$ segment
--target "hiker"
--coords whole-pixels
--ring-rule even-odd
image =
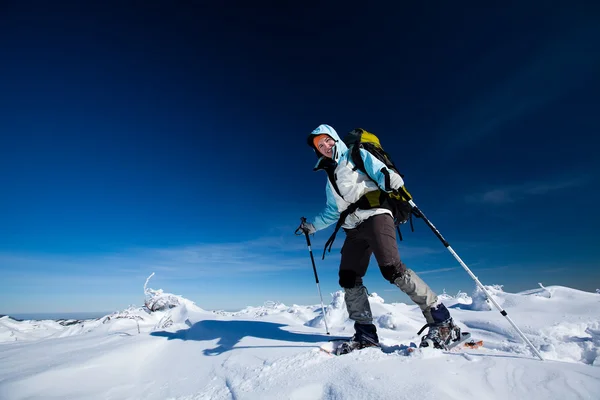
[[[390,206],[386,208],[385,195],[401,188],[405,184],[401,176],[367,151],[361,148],[360,155],[364,163],[365,174],[354,165],[348,148],[331,126],[322,124],[309,134],[307,142],[319,158],[314,170],[325,170],[328,177],[326,188],[327,203],[325,209],[311,221],[304,221],[300,227],[304,233],[313,234],[337,222],[345,210],[350,209],[343,221],[338,221],[347,235],[342,248],[338,282],[345,292],[345,301],[349,317],[354,323],[353,349],[379,345],[379,341],[368,300],[368,293],[362,279],[366,273],[371,255],[374,254],[383,277],[404,292],[421,308],[429,329],[427,334],[423,336],[420,346],[443,348],[453,330],[459,330],[454,324],[447,308],[439,301],[437,296],[421,278],[401,261],[396,240],[396,227]],[[372,206],[374,198],[379,205]]]

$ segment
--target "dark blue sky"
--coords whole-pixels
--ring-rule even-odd
[[[305,136],[322,122],[332,125],[341,135],[358,126],[377,133],[406,176],[405,181],[415,200],[484,283],[504,285],[507,290],[524,290],[540,282],[592,290],[600,285],[598,233],[599,164],[600,23],[599,7],[587,5],[551,6],[539,1],[527,5],[461,6],[449,2],[360,5],[307,2],[296,9],[278,2],[240,5],[233,2],[176,2],[103,2],[99,4],[7,1],[0,6],[0,262],[0,312],[104,311],[139,302],[144,277],[156,271],[155,285],[191,298],[206,308],[231,308],[273,300],[303,304],[316,302],[312,272],[303,240],[291,235],[302,215],[312,218],[325,203],[325,175],[311,172],[316,158],[305,143]],[[419,220],[416,233],[406,233],[400,250],[407,265],[419,271],[436,291],[472,291],[473,283]],[[337,265],[343,234],[326,260],[318,264],[325,292],[337,290]],[[367,275],[367,286],[389,301],[406,300],[383,279],[375,266]],[[319,253],[330,232],[317,233],[313,246]]]

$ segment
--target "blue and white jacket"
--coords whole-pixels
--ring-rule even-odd
[[[315,171],[330,168],[334,172],[329,174],[335,181],[341,196],[336,192],[329,179],[327,180],[326,191],[327,202],[324,210],[313,219],[312,223],[317,231],[324,229],[337,222],[341,214],[347,207],[356,202],[366,193],[378,190],[385,190],[385,175],[382,169],[387,170],[387,174],[397,176],[396,182],[402,183],[399,187],[391,187],[396,191],[403,183],[401,177],[394,171],[388,168],[379,160],[363,149],[359,150],[369,177],[358,170],[353,170],[354,166],[347,146],[339,137],[336,131],[330,125],[322,124],[309,135],[308,142],[313,148],[312,140],[316,135],[327,134],[335,140],[332,159],[320,155],[316,148],[314,150],[320,157],[314,169]],[[342,227],[348,229],[353,229],[365,220],[375,215],[386,213],[392,215],[391,211],[385,208],[359,209],[347,216]],[[376,184],[369,176],[376,180]]]

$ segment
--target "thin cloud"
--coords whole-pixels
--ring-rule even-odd
[[[540,273],[549,273],[562,272],[566,272],[570,270],[569,268],[563,267],[558,267],[554,268],[551,268],[540,270]]]
[[[476,268],[476,272],[487,271],[494,271],[508,269],[518,268],[522,268],[523,267],[519,264],[510,265],[506,264],[508,265],[501,265],[488,267]],[[472,266],[474,265],[469,265]]]
[[[552,192],[582,186],[588,182],[588,177],[576,177],[576,178],[542,182],[530,182],[518,185],[510,185],[467,196],[466,201],[473,203],[481,203],[497,205],[502,205],[516,202],[532,196],[545,195]]]
[[[444,268],[441,268],[429,270],[422,270],[416,271],[418,275],[433,274],[451,271],[459,269],[461,267],[448,267]]]
[[[92,276],[97,275],[117,277],[121,279],[125,276],[138,276],[149,271],[161,271],[173,278],[229,277],[233,274],[240,276],[256,273],[278,273],[306,267],[306,258],[295,255],[286,255],[279,245],[268,249],[254,246],[250,243],[242,243],[206,244],[178,248],[156,249],[132,249],[118,253],[110,254],[86,255],[20,254],[0,253],[0,265],[5,272],[4,277],[9,277],[14,281],[22,278],[31,280],[37,277],[43,278],[47,277]]]
[[[406,246],[401,246],[399,250],[401,257],[419,257],[436,254],[442,253],[447,250],[442,246],[431,247],[427,246],[414,246],[408,245]]]
[[[143,279],[151,272],[157,272],[165,279],[169,280],[242,277],[254,274],[280,274],[296,270],[305,270],[310,263],[304,237],[295,237],[293,233],[260,237],[248,241],[225,243],[211,243],[165,248],[134,248],[108,254],[88,254],[0,253],[0,268],[4,270],[3,279],[14,283],[25,282],[32,284],[56,283],[73,284],[92,279],[96,282],[105,282]],[[400,250],[403,257],[418,257],[441,252],[444,249],[422,246],[402,246]],[[313,241],[313,251],[316,261],[320,262],[324,242],[329,236],[329,232],[322,232],[318,239]],[[327,253],[327,262],[336,264],[339,260],[339,249],[344,241],[344,235],[340,235],[331,253]]]

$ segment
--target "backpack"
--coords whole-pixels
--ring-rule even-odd
[[[417,218],[421,215],[408,202],[413,198],[404,186],[396,192],[390,193],[380,190],[373,191],[366,194],[358,201],[350,205],[340,216],[333,233],[326,243],[322,258],[324,259],[326,251],[330,251],[338,231],[348,215],[353,212],[358,208],[365,209],[380,207],[389,209],[393,215],[395,224],[400,240],[402,240],[402,235],[400,231],[400,225],[410,220],[411,230],[414,231],[412,220],[413,213]],[[349,150],[351,160],[355,166],[354,170],[359,170],[375,182],[373,178],[369,176],[365,168],[360,152],[361,148],[369,152],[376,158],[385,164],[388,168],[393,170],[403,178],[405,176],[400,173],[389,156],[383,149],[377,136],[361,128],[357,128],[349,132],[343,139]],[[329,176],[330,181],[337,193],[341,195],[335,183],[335,179]]]
[[[383,149],[377,136],[361,128],[357,128],[349,132],[343,139],[344,143],[348,146],[352,162],[355,165],[354,170],[358,169],[368,176],[360,152],[361,148],[367,151],[376,158],[382,162],[390,169],[394,171],[404,178],[404,175],[399,172],[391,158]],[[367,195],[371,207],[382,206],[391,209],[396,227],[406,222],[410,219],[412,228],[413,207],[407,202],[413,198],[403,186],[400,190],[394,193],[387,193],[382,191],[369,193]],[[400,240],[403,239],[398,229]],[[376,181],[370,177],[372,181]]]

